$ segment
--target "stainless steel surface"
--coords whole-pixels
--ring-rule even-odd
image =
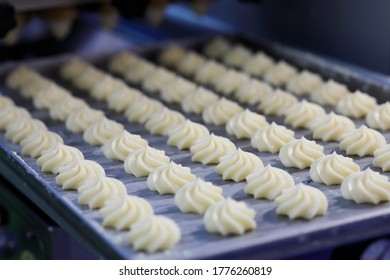
[[[316,187],[325,193],[329,201],[329,211],[327,215],[308,221],[300,220],[292,221],[275,213],[275,204],[270,201],[254,199],[243,192],[246,183],[235,183],[223,180],[214,170],[215,166],[205,166],[191,161],[190,151],[180,151],[167,145],[165,137],[150,135],[142,125],[128,123],[123,116],[109,111],[105,104],[94,101],[84,93],[80,93],[67,84],[63,84],[79,97],[85,98],[90,106],[104,110],[108,117],[123,123],[130,132],[139,134],[150,142],[151,146],[165,150],[167,155],[175,162],[190,167],[195,175],[222,187],[224,196],[244,201],[256,211],[256,220],[258,227],[254,231],[238,237],[223,237],[206,232],[201,216],[193,214],[182,214],[175,205],[171,195],[162,196],[148,190],[145,178],[137,178],[125,173],[121,162],[106,159],[99,147],[92,147],[83,142],[82,135],[67,132],[63,123],[52,121],[47,112],[37,110],[28,102],[2,86],[2,92],[13,97],[16,103],[29,109],[33,116],[44,121],[50,129],[61,134],[66,144],[73,145],[82,151],[87,159],[95,160],[105,168],[107,175],[121,180],[126,186],[129,194],[134,194],[145,198],[151,203],[156,213],[165,215],[175,220],[180,226],[182,233],[182,239],[179,245],[169,251],[152,254],[136,253],[126,242],[126,233],[104,228],[97,212],[77,205],[77,191],[65,191],[55,184],[55,176],[41,172],[34,159],[20,155],[20,147],[4,140],[4,133],[0,134],[0,158],[1,172],[12,171],[15,175],[24,176],[18,180],[26,183],[20,189],[28,194],[58,222],[89,245],[109,258],[152,259],[190,259],[223,257],[244,258],[251,256],[261,258],[282,258],[375,236],[390,233],[390,204],[385,202],[377,206],[367,205],[357,205],[342,198],[338,187],[330,187],[311,182],[308,170],[301,171],[293,168],[284,168],[275,154],[260,153],[250,146],[250,140],[238,140],[226,134],[224,127],[207,126],[211,132],[230,138],[236,145],[261,157],[264,163],[285,169],[294,177],[295,182],[304,182]],[[48,60],[32,62],[31,66],[52,78],[57,79],[57,76],[52,74],[67,57],[60,57]],[[309,67],[316,66],[324,76],[334,75],[341,69],[325,63],[313,63],[308,56],[300,56],[301,63]],[[372,167],[372,157],[359,158],[353,157],[362,168]],[[318,142],[324,146],[327,154],[335,150],[339,152],[337,143]],[[345,82],[354,81],[352,77],[360,75],[343,69],[342,75]],[[88,60],[104,67],[106,61],[105,55]],[[379,87],[374,80],[360,80],[369,89]],[[303,135],[310,139],[312,134],[307,130],[296,130],[296,138]],[[290,59],[294,57],[294,53],[278,49],[279,55]],[[163,45],[159,45],[147,50],[140,50],[145,54],[150,54]],[[382,97],[388,98],[388,92],[383,82]],[[192,120],[202,122],[199,116],[187,115]],[[266,118],[270,121],[283,122],[280,118]],[[189,41],[189,45],[199,44],[202,40]],[[390,132],[385,132],[385,138],[390,142]],[[3,72],[14,65],[3,66]],[[167,105],[172,108],[180,110],[178,106]],[[253,46],[262,46],[253,40]],[[355,121],[359,126],[363,121]]]

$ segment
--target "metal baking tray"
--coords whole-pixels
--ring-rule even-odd
[[[191,161],[190,151],[181,151],[166,144],[166,137],[150,135],[142,125],[128,123],[123,115],[117,114],[108,110],[106,105],[91,99],[84,93],[79,92],[69,85],[61,81],[55,73],[61,64],[69,59],[69,55],[24,62],[71,90],[75,95],[86,99],[90,106],[104,110],[108,117],[124,124],[128,131],[139,134],[150,142],[151,146],[165,150],[167,155],[175,162],[190,167],[195,175],[222,187],[224,196],[245,202],[256,211],[257,229],[242,236],[223,237],[206,232],[200,215],[181,213],[174,204],[173,195],[162,195],[148,190],[145,178],[136,178],[124,172],[123,163],[105,158],[100,148],[90,146],[84,143],[80,134],[73,134],[66,130],[64,124],[50,119],[48,112],[36,110],[29,101],[24,100],[19,94],[8,89],[1,82],[0,89],[3,94],[11,96],[17,105],[25,107],[36,117],[44,121],[50,130],[57,132],[64,138],[65,143],[79,148],[87,159],[95,160],[105,168],[107,175],[119,179],[126,185],[128,193],[143,197],[151,203],[156,213],[166,215],[177,222],[182,232],[182,240],[177,246],[167,251],[150,254],[135,251],[126,243],[126,233],[104,228],[97,212],[77,204],[77,191],[65,191],[55,184],[55,176],[41,172],[34,159],[21,155],[21,148],[4,140],[4,133],[0,133],[0,173],[41,208],[61,226],[79,239],[101,257],[113,259],[176,259],[251,258],[268,259],[285,258],[390,233],[390,203],[384,203],[374,206],[365,204],[361,205],[342,199],[339,187],[317,184],[310,180],[309,171],[283,167],[276,154],[260,153],[250,146],[250,140],[238,140],[228,135],[223,127],[206,125],[210,131],[229,138],[239,147],[260,156],[264,163],[285,169],[292,175],[296,183],[303,182],[316,187],[325,193],[329,201],[328,215],[310,220],[290,220],[286,217],[276,215],[275,210],[276,206],[272,201],[255,199],[244,193],[245,182],[239,183],[224,180],[214,172],[215,165],[205,166]],[[247,35],[228,37],[233,41],[239,42],[256,50],[263,50],[277,59],[284,59],[300,68],[307,68],[320,74],[326,79],[331,78],[344,83],[352,90],[360,89],[377,97],[380,102],[390,99],[390,86],[383,77],[366,71],[352,71],[303,52],[262,41]],[[166,43],[131,50],[153,60]],[[200,37],[178,42],[189,48],[197,50],[211,38]],[[104,69],[111,54],[102,54],[97,57],[82,57],[90,62]],[[355,157],[356,162],[363,168],[369,167],[380,171],[372,166],[372,157],[359,158]],[[340,153],[337,143],[317,142],[324,146],[327,154],[335,150]],[[0,65],[0,74],[3,79],[7,71],[16,66],[14,63]],[[296,137],[304,136],[311,139],[309,130],[296,130]],[[192,120],[202,122],[200,116],[186,115]],[[274,121],[282,124],[282,118],[267,118],[269,122]],[[384,132],[386,139],[390,141],[390,132]],[[180,106],[166,105],[180,111]],[[360,119],[356,125],[363,124]]]

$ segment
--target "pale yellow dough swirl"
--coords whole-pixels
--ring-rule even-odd
[[[255,105],[260,104],[263,100],[265,98],[273,93],[273,88],[269,85],[264,82],[254,79],[250,79],[250,80],[243,84],[242,84],[240,88],[236,91],[235,96],[239,102],[246,104]]]
[[[94,86],[97,83],[104,78],[105,74],[104,72],[99,70],[92,66],[88,66],[85,71],[78,76],[73,80],[74,85],[79,89],[85,91],[89,92]]]
[[[134,224],[141,219],[151,216],[154,214],[153,208],[148,201],[140,197],[131,195],[124,195],[108,200],[104,205],[99,211],[99,213],[103,220],[103,226],[115,228],[117,230],[127,230],[131,229]]]
[[[361,118],[366,117],[369,111],[377,106],[377,102],[375,98],[365,93],[358,91],[347,95],[340,99],[336,106],[336,111],[341,114],[350,117],[357,118]]]
[[[76,161],[83,160],[84,157],[81,151],[74,147],[65,145],[60,143],[58,143],[54,148],[44,151],[42,155],[37,159],[37,163],[43,172],[50,172],[54,174],[58,174],[60,168],[65,166],[71,164]]]
[[[198,87],[196,90],[186,95],[183,99],[181,103],[181,108],[182,108],[184,112],[191,114],[191,113],[196,114],[201,114],[206,107],[210,104],[215,102],[220,98],[216,94],[202,87]]]
[[[294,181],[291,175],[285,171],[281,169],[273,167],[268,164],[265,168],[255,171],[249,174],[246,178],[247,184],[244,190],[244,192],[253,196],[257,199],[266,198],[264,199],[273,200],[282,193],[284,189],[290,188],[294,186]]]
[[[289,93],[279,89],[277,89],[271,94],[265,97],[262,101],[258,108],[260,111],[267,115],[271,115],[282,116],[288,108],[289,108],[294,105],[298,102],[297,98],[293,95]]]
[[[275,153],[279,152],[281,147],[294,139],[295,132],[283,126],[279,125],[272,121],[271,125],[266,126],[262,128],[260,128],[252,135],[251,139],[251,143],[252,147],[256,148],[261,152],[266,152]]]
[[[13,70],[7,75],[6,80],[5,82],[8,87],[15,90],[18,89],[32,78],[32,76],[36,75],[35,71],[29,67],[25,65],[21,65]]]
[[[194,80],[204,85],[210,85],[214,83],[214,81],[224,74],[227,70],[227,68],[223,65],[219,63],[212,60],[208,60],[210,61],[205,62],[196,72],[194,76]]]
[[[41,121],[37,119],[34,119],[28,116],[23,116],[23,117],[16,119],[11,123],[7,126],[5,135],[4,136],[7,141],[11,141],[12,143],[19,144],[23,140],[30,136],[34,131],[39,130],[47,130],[47,128],[45,124]]]
[[[223,236],[232,235],[241,235],[248,231],[255,229],[257,225],[254,219],[256,212],[252,209],[247,206],[244,202],[239,202],[228,198],[212,205],[208,208],[204,216],[203,220],[207,231],[213,233],[217,233]]]
[[[236,115],[230,119],[226,125],[226,130],[229,135],[233,135],[240,139],[247,138],[245,139],[250,139],[255,132],[260,128],[267,126],[268,124],[265,117],[259,114],[252,112],[248,109],[244,109],[246,110]]]
[[[0,110],[0,131],[5,130],[12,123],[18,120],[23,120],[23,119],[31,117],[29,112],[26,109],[17,107],[10,103],[8,104],[4,104],[2,108]]]
[[[116,112],[121,113],[123,112],[135,102],[135,101],[140,99],[143,95],[140,91],[132,88],[126,87],[125,87],[118,90],[108,96],[107,99],[108,108],[115,111]]]
[[[205,165],[210,164],[218,164],[220,159],[220,158],[237,150],[236,145],[227,138],[221,136],[217,136],[212,133],[212,134],[202,139],[198,140],[194,142],[190,149],[192,156],[191,160],[195,162],[200,162]]]
[[[171,161],[171,162],[160,166],[152,171],[149,175],[147,181],[148,188],[153,191],[157,191],[160,195],[167,194],[175,194],[181,187],[190,182],[196,180],[196,176],[191,173],[191,169],[188,167],[184,167]]]
[[[311,100],[321,105],[323,105],[336,106],[340,99],[349,94],[349,92],[346,86],[342,84],[338,83],[333,80],[328,80],[327,82],[322,84],[315,89],[310,95]]]
[[[130,122],[132,122],[144,124],[152,115],[156,113],[164,107],[164,105],[160,102],[156,100],[149,98],[145,96],[137,100],[130,105],[125,112],[125,115]]]
[[[64,80],[71,81],[75,80],[78,77],[87,69],[89,65],[84,61],[78,58],[72,58],[71,60],[63,64],[60,69],[60,75]]]
[[[181,233],[180,229],[176,223],[172,220],[166,217],[162,216],[151,216],[141,219],[134,224],[133,223],[128,239],[129,243],[133,246],[134,250],[139,251],[145,251],[148,253],[153,253],[159,251],[170,249],[180,242],[181,237]]]
[[[279,156],[280,160],[285,167],[294,167],[300,169],[304,169],[310,167],[313,162],[320,157],[324,156],[324,147],[318,144],[314,141],[308,140],[304,137],[293,140],[285,145],[280,149]]]
[[[185,122],[186,118],[180,113],[176,111],[171,110],[165,107],[156,113],[152,115],[149,119],[145,124],[145,129],[151,133],[149,134],[156,135],[161,135],[168,136],[171,129],[176,127]]]
[[[161,98],[165,101],[169,103],[178,103],[182,102],[183,98],[187,95],[192,92],[196,89],[196,84],[190,81],[180,77],[178,77],[166,84],[164,86],[161,92]]]
[[[273,66],[275,62],[274,61],[271,57],[264,53],[260,51],[245,60],[247,61],[244,62],[243,69],[244,71],[249,74],[257,77],[261,77],[269,68]]]
[[[374,155],[373,166],[377,167],[382,169],[383,172],[387,172],[390,171],[390,145],[388,144],[387,144],[375,150]]]
[[[386,144],[386,140],[384,136],[376,130],[368,128],[364,125],[355,130],[344,135],[344,136],[339,146],[340,150],[346,151],[347,155],[357,155],[361,157],[366,156],[370,156],[374,154],[375,150]]]
[[[104,118],[104,112],[102,111],[93,109],[88,106],[85,106],[76,111],[75,111],[68,116],[65,123],[66,128],[70,131],[74,133],[79,133],[83,132],[92,124]]]
[[[207,106],[204,110],[202,114],[202,118],[206,124],[220,125],[224,125],[235,115],[240,113],[245,110],[237,103],[233,101],[223,98],[222,98]]]
[[[175,203],[182,213],[194,213],[198,214],[203,215],[210,206],[220,201],[224,200],[222,193],[222,188],[214,185],[212,183],[203,181],[203,180],[199,178],[195,180],[186,184],[182,188],[178,189],[175,195]]]
[[[328,201],[325,195],[320,190],[302,183],[299,183],[293,187],[285,189],[275,200],[275,202],[278,206],[275,212],[279,215],[285,215],[289,217],[289,219],[297,219],[301,218],[309,220],[317,216],[321,216],[326,214],[328,209]]]
[[[204,125],[197,123],[191,121],[187,119],[185,122],[177,126],[169,131],[169,137],[167,141],[168,145],[176,147],[181,150],[188,149],[192,146],[194,142],[198,140],[206,137],[210,134],[208,130]]]
[[[217,92],[221,93],[226,96],[230,96],[234,94],[243,84],[247,83],[250,79],[250,78],[247,74],[234,70],[228,70],[225,72],[220,76],[216,79],[214,80],[213,84]]]
[[[164,68],[156,68],[153,72],[146,76],[142,83],[142,87],[147,91],[154,93],[154,92],[158,92],[162,90],[166,84],[168,84],[173,81],[176,77],[176,75],[172,72]]]
[[[125,185],[120,181],[116,179],[103,176],[97,176],[81,184],[77,189],[79,194],[78,203],[81,205],[87,205],[90,209],[94,209],[103,207],[107,201],[116,197],[126,196],[127,192]]]
[[[181,46],[174,43],[171,43],[161,51],[159,55],[158,60],[161,64],[172,67],[173,66],[179,63],[180,60],[182,60],[184,56],[186,51]]]
[[[323,79],[319,75],[306,70],[303,70],[303,71],[293,77],[288,81],[287,86],[287,90],[292,92],[300,96],[308,95],[323,83]]]
[[[124,82],[109,75],[105,75],[104,77],[93,86],[90,92],[90,96],[95,99],[99,101],[106,101],[109,96],[113,93],[117,91],[127,87],[125,83]]]
[[[390,102],[388,101],[385,103],[380,105],[369,111],[366,117],[366,123],[367,123],[369,127],[380,130],[385,131],[390,130]]]
[[[344,179],[341,185],[341,193],[344,199],[349,200],[353,200],[354,202],[359,204],[364,203],[373,204],[377,204],[383,201],[390,201],[390,183],[387,176],[383,175],[382,176],[379,172],[375,172],[368,168],[366,170],[356,173],[350,175]]]
[[[125,160],[124,164],[124,168],[127,173],[132,174],[137,177],[145,177],[149,175],[153,170],[161,166],[170,162],[170,158],[165,155],[165,151],[156,149],[149,146],[145,147],[130,153]]]
[[[225,63],[230,66],[241,68],[242,68],[247,60],[251,58],[252,54],[253,55],[251,50],[250,50],[246,47],[240,44],[237,44],[233,46],[224,54],[222,59],[224,63]]]
[[[297,103],[292,106],[285,111],[285,123],[295,128],[307,128],[311,122],[320,117],[324,116],[326,113],[324,109],[320,106],[316,104],[304,100]]]
[[[155,65],[143,59],[137,59],[137,61],[133,63],[130,67],[126,68],[122,75],[124,76],[124,79],[131,83],[138,84],[145,81],[146,79],[152,75],[156,69]]]
[[[113,57],[109,62],[109,63],[108,67],[111,72],[120,74],[124,74],[129,67],[130,67],[137,62],[140,58],[136,55],[132,53],[128,52],[121,52]]]
[[[309,124],[309,128],[313,135],[313,139],[319,139],[323,141],[341,141],[344,135],[349,132],[353,131],[356,129],[355,125],[353,121],[347,117],[330,112],[329,114],[325,115],[314,120]]]
[[[71,96],[70,92],[64,89],[53,83],[51,85],[44,89],[36,93],[36,94],[33,98],[33,103],[35,108],[40,109],[49,109],[55,105],[58,101],[70,96]]]
[[[62,167],[59,169],[59,173],[56,178],[56,183],[61,186],[66,190],[72,190],[70,189],[76,190],[87,181],[94,178],[98,176],[105,176],[105,172],[102,166],[96,162],[89,160],[77,160],[70,164]]]
[[[50,117],[55,120],[66,121],[67,118],[73,113],[83,108],[88,106],[85,102],[84,100],[70,96],[66,96],[61,99],[57,100],[50,109]]]
[[[220,158],[220,162],[215,169],[218,174],[222,175],[223,180],[232,180],[236,182],[244,181],[249,174],[256,170],[261,170],[264,166],[262,160],[254,154],[248,152],[242,151],[239,147],[239,149],[232,153],[227,155]]]
[[[313,181],[326,184],[327,185],[340,185],[345,177],[346,177],[353,173],[361,171],[359,165],[354,162],[352,158],[347,157],[340,155],[333,153],[319,158],[312,163],[310,170],[310,176]]]
[[[113,135],[121,134],[124,130],[124,126],[116,121],[110,120],[104,117],[104,118],[98,121],[91,124],[85,131],[83,135],[84,141],[91,145],[97,145],[101,146],[105,144]]]
[[[121,161],[125,161],[126,157],[132,152],[148,146],[148,141],[144,139],[140,136],[135,134],[132,134],[125,130],[121,133],[113,136],[107,141],[105,143],[103,147],[103,152],[106,157],[112,159],[120,160]]]
[[[63,140],[61,136],[55,133],[42,129],[38,129],[33,132],[30,135],[20,142],[20,146],[22,147],[22,154],[27,155],[31,157],[36,158],[40,157],[45,151],[53,148],[59,143],[63,144]]]
[[[286,84],[291,78],[297,74],[297,69],[293,66],[284,61],[279,61],[267,70],[264,74],[263,78],[272,85],[277,86],[282,86]]]
[[[231,47],[231,43],[222,37],[216,37],[208,43],[207,43],[203,49],[203,52],[208,56],[214,58],[221,58]]]
[[[187,76],[191,76],[195,74],[198,69],[206,62],[206,58],[194,52],[190,51],[188,51],[176,65],[176,70],[180,73]]]

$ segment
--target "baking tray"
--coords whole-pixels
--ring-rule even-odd
[[[145,178],[136,178],[124,172],[123,163],[105,158],[100,148],[90,146],[84,143],[80,134],[73,134],[66,130],[64,124],[50,119],[48,112],[36,110],[29,101],[24,100],[16,93],[6,88],[2,82],[0,89],[4,94],[12,97],[17,105],[25,107],[31,112],[33,117],[43,120],[50,130],[57,132],[62,136],[66,144],[75,146],[82,151],[87,159],[95,160],[105,168],[107,176],[118,178],[126,185],[128,193],[140,196],[148,200],[152,205],[156,214],[162,214],[176,220],[182,232],[182,240],[177,246],[167,251],[150,254],[135,252],[126,242],[126,233],[104,228],[97,212],[77,204],[77,191],[65,191],[55,184],[55,176],[41,172],[34,159],[21,155],[19,146],[5,141],[4,133],[0,133],[0,173],[9,180],[65,229],[82,241],[91,249],[104,258],[121,259],[194,259],[227,258],[261,258],[266,259],[285,258],[390,233],[390,203],[383,203],[376,206],[368,205],[358,205],[342,198],[339,187],[330,187],[315,183],[310,180],[308,170],[301,171],[293,168],[283,168],[277,155],[259,152],[250,146],[250,140],[238,140],[226,133],[224,127],[207,125],[210,131],[229,138],[244,150],[252,152],[260,156],[264,163],[285,169],[292,175],[296,183],[303,182],[316,187],[323,191],[329,201],[329,210],[326,216],[307,221],[303,220],[290,221],[287,217],[275,215],[276,205],[271,201],[255,199],[242,191],[246,184],[223,180],[214,171],[215,166],[205,166],[191,161],[191,154],[166,145],[166,137],[150,135],[142,125],[128,123],[123,115],[110,112],[105,105],[89,98],[85,93],[81,93],[59,79],[55,73],[60,64],[68,60],[69,56],[63,56],[26,62],[27,64],[71,90],[75,95],[86,99],[90,106],[104,110],[108,117],[124,124],[128,131],[139,134],[149,141],[150,145],[156,148],[165,150],[167,155],[175,162],[190,167],[195,175],[222,187],[224,196],[245,202],[256,211],[256,220],[258,227],[253,231],[241,236],[224,237],[206,232],[202,219],[198,214],[182,214],[175,205],[172,194],[162,196],[155,192],[148,191]],[[375,96],[381,101],[389,100],[390,92],[387,82],[381,77],[368,72],[351,71],[305,53],[265,42],[249,36],[231,36],[231,40],[242,43],[256,50],[261,49],[278,59],[282,58],[299,67],[309,69],[320,74],[325,78],[333,78],[348,85],[351,90],[358,88]],[[156,54],[165,44],[132,50],[153,60]],[[108,58],[113,54],[102,54],[97,57],[82,57],[90,62],[104,69]],[[209,38],[203,37],[178,42],[190,48],[199,49]],[[377,171],[372,165],[372,157],[354,158],[362,168],[370,167]],[[327,154],[335,150],[340,153],[337,143],[316,142],[324,146]],[[0,65],[0,73],[3,78],[7,71],[16,66],[12,63]],[[304,136],[311,139],[309,130],[296,130],[296,137]],[[200,116],[186,115],[192,120],[202,122]],[[281,123],[281,118],[267,118],[269,122],[274,121]],[[385,132],[385,138],[390,141],[390,132]],[[171,108],[181,110],[178,106],[167,105]],[[356,121],[359,126],[363,121]]]

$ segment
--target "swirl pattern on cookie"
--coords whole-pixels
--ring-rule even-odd
[[[272,85],[277,86],[281,86],[286,84],[291,78],[297,74],[297,69],[293,66],[284,61],[279,61],[267,70],[264,74],[263,78]]]
[[[11,123],[7,126],[5,135],[4,136],[7,141],[11,141],[12,143],[17,144],[21,143],[21,141],[27,138],[32,133],[37,130],[47,130],[47,128],[45,124],[41,121],[37,119],[34,119],[28,116],[23,116],[23,117],[16,119]]]
[[[289,217],[289,219],[297,219],[301,218],[309,220],[316,216],[320,216],[325,215],[328,209],[328,202],[326,197],[320,190],[302,183],[299,183],[293,187],[285,189],[275,200],[276,204],[278,205],[276,211],[277,215],[285,215]]]
[[[326,184],[327,185],[338,185],[342,183],[343,179],[353,173],[361,171],[359,165],[354,162],[352,158],[351,158],[336,154],[334,151],[332,154],[321,157],[314,161],[311,166],[310,171],[310,176],[313,181]]]
[[[304,100],[292,106],[288,109],[286,109],[285,114],[285,123],[290,125],[295,128],[307,128],[310,124],[314,120],[325,115],[325,110],[320,106],[316,104],[308,102]]]
[[[138,100],[144,95],[140,91],[132,88],[126,87],[125,87],[118,90],[108,96],[107,99],[108,108],[116,112],[121,113],[123,112],[137,100]]]
[[[280,160],[285,167],[294,167],[300,169],[304,169],[310,167],[313,162],[320,157],[324,156],[324,147],[318,144],[314,141],[308,140],[304,137],[293,140],[285,145],[280,149],[279,156]]]
[[[147,181],[148,188],[153,191],[157,191],[160,195],[167,194],[175,194],[181,187],[190,182],[196,180],[196,176],[191,173],[191,169],[188,167],[184,167],[171,161],[171,162],[160,166],[152,171],[149,175]]]
[[[387,172],[390,171],[390,145],[388,144],[387,144],[375,150],[374,155],[373,166],[377,167],[382,169],[383,172]]]
[[[230,119],[226,125],[226,130],[229,135],[233,135],[239,139],[245,138],[250,139],[253,134],[260,128],[267,126],[268,124],[265,117],[259,114],[252,112],[249,109],[245,109],[243,112],[236,115]]]
[[[198,68],[194,76],[194,80],[204,85],[211,85],[217,79],[227,71],[227,68],[221,64],[212,60],[209,60],[203,64],[200,68]]]
[[[390,130],[390,102],[386,102],[386,103],[380,105],[376,107],[369,111],[366,117],[366,123],[367,123],[369,127],[380,130],[385,131]]]
[[[303,71],[293,77],[288,81],[287,86],[287,90],[292,92],[300,96],[308,95],[323,83],[323,79],[319,75],[306,70],[303,70]]]
[[[223,59],[222,57],[223,62],[230,66],[241,68],[242,68],[247,60],[250,59],[252,55],[252,51],[246,47],[240,44],[236,44],[230,48],[223,56]]]
[[[186,95],[187,95],[192,92],[196,89],[196,84],[190,81],[180,77],[176,77],[175,79],[164,85],[164,86],[161,92],[161,98],[165,101],[169,103],[180,103]]]
[[[325,83],[324,83],[315,89],[310,95],[311,100],[316,103],[323,105],[336,106],[338,102],[339,102],[341,98],[349,94],[349,92],[346,86],[337,82],[333,80],[329,80]]]
[[[156,100],[149,98],[145,96],[137,100],[130,105],[125,112],[125,115],[130,122],[132,122],[144,124],[152,115],[156,113],[164,107],[164,105],[160,102]]]
[[[222,175],[223,180],[232,180],[236,182],[244,181],[249,174],[256,170],[261,169],[264,167],[261,159],[254,154],[247,152],[243,151],[239,148],[234,152],[220,158],[220,163],[216,166],[215,170],[218,174]]]
[[[127,88],[126,84],[124,82],[109,75],[105,75],[101,80],[96,83],[95,84],[91,89],[90,94],[91,97],[99,101],[106,101],[109,96],[113,93],[123,88]]]
[[[383,201],[390,201],[390,183],[387,176],[383,175],[382,176],[379,172],[375,172],[368,168],[366,170],[356,173],[350,175],[344,179],[341,185],[341,193],[344,199],[348,200],[352,200],[358,204],[364,203],[373,204],[377,204]]]
[[[181,108],[182,108],[184,112],[191,114],[192,113],[197,114],[201,114],[206,107],[210,104],[215,102],[220,98],[216,94],[202,87],[198,87],[196,90],[186,95],[183,99],[181,103]]]
[[[129,132],[125,130],[121,133],[113,136],[107,141],[105,143],[103,147],[103,152],[106,157],[107,158],[124,161],[130,153],[138,150],[147,146],[148,146],[148,141],[144,139],[138,135],[129,133]]]
[[[239,202],[232,199],[228,198],[210,206],[205,213],[203,220],[207,231],[213,233],[217,233],[223,236],[232,235],[241,235],[248,231],[253,230],[257,226],[256,222],[254,218],[256,214],[254,210],[250,208],[243,202]]]
[[[110,120],[104,117],[104,118],[98,121],[93,123],[87,127],[83,135],[84,141],[91,145],[97,145],[101,146],[105,144],[113,135],[121,134],[124,130],[124,126],[116,121]]]
[[[222,188],[214,185],[212,183],[203,181],[202,179],[197,179],[186,184],[179,189],[177,191],[175,195],[175,203],[182,213],[195,213],[203,215],[208,208],[212,205],[220,201],[224,200],[222,193]]]
[[[129,82],[136,84],[144,83],[148,79],[155,73],[156,67],[155,65],[144,59],[139,58],[138,60],[131,65],[131,67],[126,68],[126,69],[123,74],[124,78]],[[152,86],[151,84],[151,88],[155,88]]]
[[[199,68],[206,62],[206,58],[192,51],[187,51],[187,52],[182,58],[176,65],[176,70],[180,73],[185,75],[190,76],[194,75]]]
[[[339,145],[340,150],[346,151],[346,154],[351,155],[357,155],[361,157],[365,156],[369,156],[374,154],[375,150],[386,144],[386,140],[384,136],[376,130],[369,128],[364,125],[355,130],[351,132],[345,134],[342,140]]]
[[[171,67],[179,63],[179,61],[183,59],[184,56],[186,51],[182,47],[177,44],[173,43],[171,43],[161,51],[158,57],[158,61],[162,64]]]
[[[220,76],[216,79],[214,80],[213,84],[217,92],[221,93],[226,96],[230,96],[236,92],[243,84],[247,83],[250,79],[248,75],[238,71],[234,70],[227,70]]]
[[[243,66],[243,71],[244,71],[249,74],[257,77],[261,77],[269,68],[273,66],[274,62],[274,61],[271,57],[264,53],[260,51],[259,51],[246,60]]]
[[[262,128],[260,128],[252,135],[251,139],[251,143],[252,147],[256,148],[261,152],[266,152],[275,153],[279,152],[281,147],[294,139],[295,132],[283,126],[279,125],[272,121],[271,125],[266,126]]]
[[[221,58],[231,47],[231,43],[222,37],[216,37],[208,43],[207,43],[203,49],[203,52],[208,56],[214,58]]]
[[[37,129],[19,143],[22,148],[22,154],[27,155],[31,157],[36,158],[40,157],[45,151],[53,148],[59,143],[63,144],[63,140],[61,136],[56,133],[51,132],[44,129]]]
[[[185,149],[189,149],[197,140],[202,139],[206,137],[210,134],[208,130],[204,125],[190,121],[188,118],[185,122],[177,126],[169,131],[169,137],[167,141],[168,145],[176,147],[181,150]]]
[[[84,107],[88,106],[85,102],[84,100],[70,96],[65,96],[64,98],[57,100],[57,101],[50,109],[50,117],[55,120],[66,121],[70,114],[79,110]]]
[[[14,122],[20,119],[20,120],[31,117],[29,112],[26,109],[17,107],[14,105],[10,103],[9,104],[7,103],[8,104],[3,104],[3,106],[0,110],[0,131],[5,130],[6,130],[9,125]]]
[[[377,106],[377,102],[375,98],[367,94],[360,91],[355,92],[347,95],[340,99],[336,106],[336,111],[341,114],[350,117],[357,118],[361,118],[366,117],[369,111]]]
[[[273,94],[271,94],[264,98],[258,108],[260,111],[267,115],[271,115],[282,116],[288,108],[289,108],[294,105],[298,102],[297,98],[293,95],[289,93],[279,89],[276,89]]]
[[[70,114],[66,120],[65,125],[68,130],[74,133],[79,133],[83,132],[92,124],[103,119],[104,115],[103,111],[93,109],[88,106],[85,106],[74,112]]]
[[[237,103],[233,101],[223,98],[222,98],[217,101],[211,104],[204,109],[202,114],[202,118],[204,122],[208,124],[219,125],[224,125],[235,115],[240,113],[245,110]]]
[[[78,58],[72,58],[71,60],[65,63],[61,66],[59,71],[61,78],[68,81],[72,81],[74,80],[81,75],[86,71],[89,65],[84,61]]]
[[[241,85],[241,87],[236,91],[235,96],[239,102],[246,104],[255,105],[260,104],[264,98],[268,96],[273,93],[273,91],[272,87],[265,83],[261,81],[254,79],[250,79],[249,81]]]
[[[166,136],[169,135],[169,131],[174,128],[185,122],[185,117],[180,113],[176,111],[171,110],[165,107],[159,111],[151,116],[145,124],[145,129],[151,133],[149,134],[156,135],[162,135]]]
[[[268,164],[264,169],[256,170],[248,175],[246,178],[247,184],[244,190],[247,194],[254,196],[254,198],[259,199],[264,198],[270,200],[274,199],[281,194],[284,189],[290,188],[294,186],[294,181],[291,175],[285,171],[281,169],[273,167]]]

